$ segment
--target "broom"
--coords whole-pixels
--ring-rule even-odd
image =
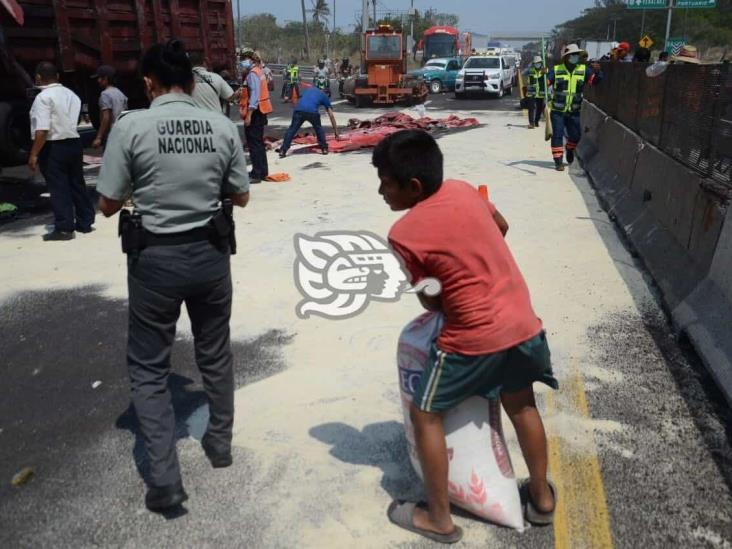
[[[544,74],[545,96],[545,106],[544,110],[545,124],[545,141],[551,140],[553,133],[553,129],[551,121],[551,113],[549,105],[548,87],[546,73]],[[542,52],[544,68],[548,69],[546,57],[546,48],[544,38],[542,38]]]

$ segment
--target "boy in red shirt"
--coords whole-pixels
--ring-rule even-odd
[[[430,362],[413,397],[411,417],[427,495],[427,505],[393,501],[387,515],[397,525],[442,543],[453,543],[462,538],[462,530],[453,524],[449,510],[448,489],[448,459],[441,413],[472,396],[499,397],[514,427],[531,477],[521,488],[527,520],[540,526],[552,523],[555,504],[555,489],[547,480],[547,443],[542,421],[536,406],[532,385],[536,380],[558,389],[550,364],[550,354],[541,322],[533,311],[527,286],[503,238],[508,225],[492,204],[484,200],[473,186],[461,181],[443,179],[443,163],[441,151],[433,138],[424,131],[408,130],[390,135],[376,147],[372,157],[380,180],[379,192],[393,211],[410,210],[391,227],[389,243],[401,257],[414,285],[427,277],[439,279],[442,293],[434,298],[418,294],[425,309],[444,312],[445,325],[431,351]]]

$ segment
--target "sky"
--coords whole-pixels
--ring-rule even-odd
[[[582,10],[595,4],[591,0],[414,0],[414,7],[420,11],[432,8],[439,11],[457,14],[460,18],[460,30],[484,34],[495,32],[507,33],[526,32],[549,32],[555,25],[580,15]],[[239,5],[242,16],[265,12],[274,14],[280,23],[290,20],[301,20],[301,0],[268,0],[261,2],[253,0],[232,0],[235,18]],[[361,0],[327,0],[332,13],[334,1],[336,9],[336,25],[344,29],[353,24],[362,4]],[[377,0],[377,12],[384,10],[407,10],[410,6],[410,0]],[[305,0],[306,10],[312,6],[312,0]]]

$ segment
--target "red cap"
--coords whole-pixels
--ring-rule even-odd
[[[631,47],[629,43],[627,42],[622,42],[618,45],[617,49],[627,51],[625,52],[629,52],[631,49]]]

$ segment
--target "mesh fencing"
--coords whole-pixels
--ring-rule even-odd
[[[714,181],[732,189],[732,67],[728,64],[705,65],[671,64],[660,76],[648,77],[645,71],[647,65],[628,63],[603,63],[604,80],[600,84],[586,89],[585,98],[611,116],[682,163]]]

